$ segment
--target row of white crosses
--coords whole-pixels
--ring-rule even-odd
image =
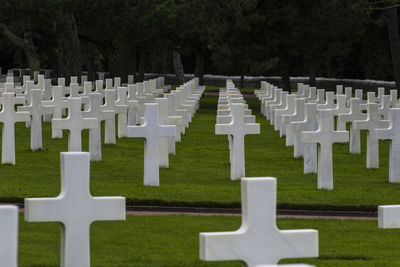
[[[125,197],[93,197],[90,193],[90,153],[80,152],[66,152],[61,154],[61,181],[62,187],[60,195],[54,198],[41,198],[25,199],[25,220],[32,222],[60,222],[62,226],[61,251],[61,266],[90,266],[90,226],[92,222],[102,220],[125,220]],[[186,116],[169,116],[167,98],[156,98],[154,103],[145,103],[144,122],[141,126],[129,126],[127,130],[129,136],[141,136],[146,138],[146,160],[152,160],[157,163],[151,166],[145,165],[148,171],[158,167],[158,159],[160,155],[158,151],[160,137],[168,136],[175,137],[175,125],[166,125],[171,118],[172,123],[180,121],[179,125],[184,127],[184,117],[191,118],[191,107],[181,110]],[[18,230],[18,208],[14,206],[0,206],[0,266],[17,266]],[[79,132],[83,118],[73,112],[81,112],[81,100],[77,97],[73,97],[68,101],[71,105],[69,112],[69,120],[64,120],[71,132],[70,138],[79,139],[74,131]],[[187,100],[187,90],[190,90],[190,94],[197,102],[183,102],[188,106],[192,107],[198,106],[198,101],[204,90],[195,80],[187,82],[176,94],[176,103],[180,103],[180,93],[184,93]],[[92,93],[90,102],[100,102],[101,94]],[[89,110],[82,113],[101,112],[99,109],[93,110],[91,105]],[[84,121],[88,124],[98,123],[96,118],[91,121]],[[63,119],[54,119],[53,123],[60,124]],[[175,108],[182,108],[178,104]],[[165,146],[168,148],[168,141]],[[150,183],[155,181],[150,179]]]
[[[217,111],[217,119],[215,127],[215,134],[220,135],[228,135],[229,148],[230,154],[230,162],[231,166],[230,175],[231,180],[238,180],[245,176],[245,158],[244,137],[248,134],[260,134],[260,125],[255,122],[255,116],[251,115],[251,111],[248,107],[243,97],[240,92],[235,86],[231,80],[226,80],[226,88],[220,88]]]
[[[350,153],[356,154],[361,152],[360,145],[360,129],[368,130],[367,147],[367,168],[379,168],[378,139],[393,139],[393,131],[385,136],[378,134],[389,127],[389,111],[400,106],[396,90],[391,90],[389,95],[385,95],[385,88],[379,88],[377,98],[374,92],[368,92],[367,101],[363,101],[362,90],[355,90],[355,98],[352,94],[352,88],[346,87],[343,93],[343,86],[337,86],[336,92],[324,92],[324,90],[298,83],[298,89],[296,93],[290,94],[266,82],[262,82],[262,88],[255,93],[261,101],[261,111],[269,119],[275,130],[279,130],[281,136],[286,136],[286,146],[294,145],[294,157],[304,157],[304,173],[318,172],[318,189],[333,189],[332,148],[332,143],[348,142],[349,138],[346,129],[346,123],[350,123]],[[396,176],[400,178],[400,171],[395,171],[394,162],[389,167],[389,182],[396,182]],[[393,162],[396,153],[391,153],[390,162]],[[337,126],[335,131],[334,122],[334,117],[337,117]]]
[[[51,81],[44,79],[44,75],[39,75],[37,84],[30,80],[28,76],[23,76],[23,86],[14,85],[9,76],[2,90],[0,100],[2,108],[0,112],[0,120],[3,124],[3,136],[2,163],[15,164],[15,147],[14,126],[15,122],[26,121],[27,127],[31,127],[31,151],[42,149],[42,117],[48,121],[52,120],[52,138],[62,138],[62,129],[69,129],[68,151],[81,151],[81,130],[89,128],[90,132],[89,150],[92,160],[101,160],[101,145],[100,122],[106,120],[105,135],[105,143],[115,143],[115,115],[118,115],[118,138],[125,137],[127,133],[127,126],[129,122],[133,125],[138,124],[138,106],[136,85],[139,89],[144,84],[129,84],[128,88],[120,86],[120,78],[114,78],[114,87],[112,87],[112,79],[106,79],[107,89],[103,90],[102,81],[96,81],[96,91],[92,91],[92,84],[82,77],[83,86],[79,85],[77,77],[71,77],[70,87],[66,87],[64,78],[58,78],[59,86],[51,86]],[[151,90],[156,91],[158,97],[166,87],[162,78],[157,78],[143,83]],[[155,95],[146,99],[146,102],[154,102]],[[68,110],[68,118],[62,118],[66,110]],[[85,112],[81,112],[81,104],[84,104]],[[15,105],[24,105],[17,107],[19,111],[15,112]],[[161,84],[164,88],[156,88],[157,84]],[[107,102],[102,105],[104,96]]]
[[[145,103],[144,115],[140,126],[127,126],[128,137],[140,137],[145,138],[144,169],[144,185],[149,186],[160,186],[159,171],[159,167],[169,167],[169,154],[175,154],[175,142],[180,140],[180,135],[184,133],[185,129],[191,120],[199,106],[199,101],[204,91],[204,87],[199,87],[197,78],[171,91],[162,98],[155,98],[155,103]]]
[[[276,178],[242,178],[242,225],[240,229],[234,232],[210,233],[200,233],[200,259],[208,261],[239,260],[243,261],[250,267],[269,265],[276,265],[280,259],[289,258],[318,257],[318,230],[279,230],[276,225]],[[125,197],[93,197],[90,192],[90,154],[86,152],[66,152],[61,154],[61,191],[59,196],[51,198],[25,198],[25,220],[29,222],[61,222],[61,266],[77,266],[86,267],[90,266],[90,225],[96,221],[125,220]],[[0,266],[17,267],[18,247],[18,210],[17,206],[3,205],[0,209]],[[292,265],[296,266],[308,266],[306,265]]]

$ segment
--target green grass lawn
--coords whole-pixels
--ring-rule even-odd
[[[118,139],[116,145],[103,145],[103,161],[91,163],[91,194],[98,196],[117,195],[124,196],[131,202],[149,204],[220,206],[240,206],[240,185],[238,181],[230,181],[230,168],[227,136],[214,134],[217,96],[204,96],[201,101],[201,106],[181,142],[177,144],[175,156],[170,156],[170,169],[160,169],[160,187],[143,187],[143,163],[144,139],[132,138]],[[293,147],[285,147],[284,141],[264,117],[259,114],[259,102],[255,99],[248,99],[248,103],[257,117],[257,122],[261,123],[261,134],[246,136],[246,177],[272,176],[278,178],[278,202],[280,207],[335,209],[375,209],[378,204],[400,204],[400,184],[388,184],[388,142],[380,142],[380,169],[365,169],[365,132],[363,135],[361,156],[348,154],[348,144],[334,144],[334,191],[317,190],[317,174],[303,175],[303,159],[293,159]],[[29,130],[21,123],[16,124],[16,165],[0,165],[0,199],[4,202],[17,201],[22,202],[25,197],[45,197],[58,195],[60,190],[60,152],[67,150],[67,131],[62,139],[51,139],[50,123],[44,123],[43,136],[44,151],[34,152],[29,151]],[[87,130],[83,135],[84,150],[88,150]]]
[[[161,266],[243,266],[238,262],[204,262],[199,260],[199,232],[206,232],[230,231],[238,229],[241,223],[240,217],[172,215],[164,216],[140,216],[128,215],[126,221],[110,222],[95,222],[91,228],[91,266],[150,266],[154,267]],[[280,229],[319,229],[319,259],[304,259],[286,260],[281,262],[311,263],[320,266],[400,266],[400,257],[398,253],[400,246],[400,229],[387,230],[377,228],[377,221],[348,221],[317,219],[279,219],[277,224]],[[28,223],[20,219],[19,266],[58,266],[60,261],[60,236],[61,228],[58,223]]]

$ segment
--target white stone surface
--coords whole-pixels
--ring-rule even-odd
[[[101,110],[101,106],[103,101],[102,95],[99,93],[89,93],[89,110],[82,112],[82,118],[96,118],[98,121],[98,126],[95,128],[89,129],[89,149],[91,161],[99,161],[102,159],[101,140],[101,122],[109,120],[115,122],[115,112],[112,110]]]
[[[390,107],[392,108],[396,108],[400,107],[398,105],[398,92],[395,88],[394,90],[390,90]]]
[[[231,232],[200,233],[200,259],[207,261],[223,261],[240,260],[245,262],[248,267],[253,267],[268,264],[277,264],[280,259],[310,257],[318,257],[318,231],[314,230],[279,230],[276,225],[276,178],[242,178],[241,182],[242,192],[242,225],[237,231]]]
[[[378,114],[380,119],[384,120],[388,120],[390,105],[390,96],[388,95],[382,95],[380,99],[380,104],[378,108]]]
[[[29,106],[22,106],[18,107],[18,111],[25,111],[30,113],[31,120],[30,139],[30,145],[32,152],[37,150],[42,149],[42,116],[46,114],[51,114],[55,111],[52,107],[47,106],[43,106],[41,102],[41,89],[32,89],[30,94],[31,100]]]
[[[303,121],[290,122],[289,126],[293,132],[301,136],[301,132],[306,131],[315,131],[318,129],[317,112],[317,104],[311,103],[307,103],[304,105],[305,109],[305,117]],[[305,174],[310,173],[317,173],[317,145],[314,143],[303,143],[303,147],[304,151],[303,155],[304,159],[304,167],[303,169]]]
[[[18,249],[18,207],[11,205],[1,205],[0,208],[0,267],[17,267]]]
[[[93,129],[99,126],[97,118],[83,118],[81,110],[81,98],[70,98],[68,101],[68,117],[64,119],[52,119],[52,128],[61,130],[65,129],[69,130],[68,141],[68,152],[78,152],[82,150],[81,133],[82,129]]]
[[[29,198],[25,199],[25,220],[31,222],[59,222],[62,224],[61,241],[61,266],[73,266],[86,267],[90,266],[90,225],[96,221],[125,220],[125,197],[93,197],[90,192],[90,157],[89,153],[81,152],[69,152],[67,153],[61,153],[61,192],[59,196],[52,198]]]
[[[336,102],[336,106],[333,110],[334,116],[338,116],[337,117],[341,114],[345,114],[349,112],[349,108],[347,108],[346,103],[346,96],[341,94],[336,96],[337,101]],[[340,131],[345,131],[346,129],[346,123],[342,121],[338,120],[337,123],[337,130]]]
[[[175,136],[163,136],[165,137],[160,137],[159,144],[159,167],[166,168],[170,167],[169,166],[169,147],[168,140],[172,138],[175,142]],[[162,125],[169,125],[168,112],[168,106],[167,101],[169,101],[165,98],[156,98],[155,101],[158,105],[158,112],[159,124]],[[176,135],[178,130],[179,129],[176,129]]]
[[[318,143],[317,150],[318,148],[317,154],[318,158],[317,162],[318,166],[318,189],[322,189],[333,190],[333,161],[332,157],[333,151],[332,147],[334,143],[345,142],[349,142],[349,133],[346,131],[334,131],[334,121],[333,110],[327,109],[329,110],[320,110],[318,113],[318,129],[315,131],[303,131],[303,143]]]
[[[281,91],[283,92],[278,92],[280,95],[280,99],[279,103],[275,104],[271,104],[269,107],[270,111],[269,111],[271,115],[270,116],[270,125],[275,125],[275,110],[279,109],[283,109],[286,108],[287,105],[286,100],[287,100],[286,95],[288,95],[288,92],[286,91]]]
[[[363,113],[361,110],[361,99],[357,98],[351,98],[350,101],[350,107],[347,113],[341,114],[339,114],[338,119],[338,121],[344,123],[348,122],[351,123],[350,128],[350,139],[349,152],[352,154],[360,154],[361,152],[360,135],[360,130],[354,128],[354,121],[359,120],[366,120],[367,118],[367,114]]]
[[[53,108],[53,119],[61,119],[64,111],[67,106],[67,101],[63,96],[63,87],[61,86],[54,86],[52,89],[52,98],[51,100],[43,101],[42,102],[43,107],[49,107]],[[58,129],[52,129],[52,138],[62,138],[63,134],[62,130]]]
[[[286,102],[287,104],[285,108],[283,109],[279,109],[275,110],[275,125],[274,129],[280,131],[280,137],[283,137],[285,134],[285,129],[282,124],[282,116],[285,115],[294,114],[295,110],[295,100],[296,96],[294,95],[286,95]]]
[[[381,228],[389,228],[387,229],[394,228],[400,228],[400,205],[381,205],[379,206],[378,207],[378,227]]]
[[[2,94],[1,100],[2,104],[2,109],[0,113],[0,120],[3,124],[2,135],[2,162],[3,164],[7,163],[11,164],[15,164],[15,122],[25,122],[30,120],[30,116],[29,112],[15,112],[15,98],[14,93],[6,92]]]
[[[136,126],[134,125],[138,124],[138,113],[139,103],[136,98],[136,85],[134,84],[128,84],[128,92],[127,101],[129,102],[136,103],[136,107],[128,107],[128,125],[131,126]]]
[[[304,98],[296,98],[295,101],[295,110],[293,114],[291,115],[283,115],[281,120],[282,120],[283,125],[286,129],[286,136],[292,138],[294,142],[286,142],[286,146],[294,145],[294,157],[297,158],[302,157],[304,152],[303,144],[299,132],[295,132],[291,131],[291,127],[288,127],[290,122],[301,121],[303,121],[305,117],[305,112],[304,108],[305,100]]]
[[[366,163],[366,168],[379,168],[379,142],[376,133],[375,129],[383,129],[389,127],[389,121],[379,120],[377,112],[378,112],[378,104],[374,103],[367,103],[367,120],[358,120],[354,121],[354,128],[360,130],[364,129],[367,130],[367,140]]]
[[[270,124],[273,125],[272,112],[271,114],[272,109],[269,107],[278,105],[281,103],[282,95],[282,91],[283,90],[279,89],[275,92],[275,97],[273,100],[269,101],[265,101],[264,105],[266,106],[264,108],[265,112],[266,118],[270,120]]]
[[[244,104],[236,103],[231,105],[231,111],[232,118],[230,124],[215,124],[215,134],[220,135],[231,135],[233,138],[232,146],[231,169],[231,180],[236,180],[240,179],[245,176],[245,156],[244,139],[245,135],[250,134],[260,134],[260,125],[257,123],[245,123],[244,118]]]
[[[116,136],[115,121],[115,117],[114,115],[114,119],[108,120],[105,121],[105,135],[104,140],[105,144],[116,144]],[[104,89],[105,97],[105,103],[101,108],[102,111],[113,111],[116,115],[117,111],[117,107],[115,105],[115,90],[113,89],[106,89],[105,91]],[[122,111],[121,109],[120,112]]]
[[[128,119],[127,115],[128,111],[127,92],[127,87],[118,87],[118,97],[116,101],[115,102],[115,109],[118,116],[118,138],[122,138],[127,136],[127,131]]]
[[[335,96],[334,92],[326,92],[326,96],[325,103],[317,105],[317,110],[334,109],[336,108],[335,100]]]
[[[400,159],[400,108],[392,108],[389,112],[389,121],[390,123],[388,129],[377,129],[376,132],[377,139],[385,139],[390,140],[389,151],[389,183],[400,183],[400,163],[399,165]]]
[[[159,141],[161,137],[174,136],[176,135],[176,127],[173,125],[160,125],[159,122],[158,103],[146,103],[145,106],[144,120],[144,124],[140,126],[128,126],[128,137],[143,137],[147,140],[145,141],[144,164],[144,185],[149,186],[159,186]]]

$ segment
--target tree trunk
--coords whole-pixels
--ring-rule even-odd
[[[184,71],[183,66],[179,52],[178,52],[174,50],[172,53],[173,55],[173,64],[175,73],[179,84],[183,84],[185,82],[184,75]]]
[[[309,86],[314,87],[316,86],[316,69],[314,64],[312,62],[309,68]]]
[[[196,58],[195,63],[195,68],[194,75],[199,78],[199,83],[200,85],[204,85],[204,67],[205,65],[204,60],[205,56],[204,53],[204,49],[200,49],[202,50],[196,50],[195,54]]]
[[[385,15],[388,26],[388,30],[391,52],[392,62],[396,87],[399,91],[400,89],[400,40],[398,20],[398,12],[397,7],[393,7],[386,10],[385,11]]]
[[[280,63],[281,75],[283,90],[288,91],[289,93],[291,92],[291,88],[289,72],[289,60],[287,56],[281,58]]]
[[[241,74],[240,77],[240,89],[243,89],[244,87],[244,74]]]
[[[61,12],[57,20],[56,29],[56,34],[58,43],[59,61],[59,69],[60,75],[64,77],[68,80],[72,76],[77,76],[81,75],[82,66],[81,61],[81,57],[80,42],[78,37],[78,33],[75,19],[73,13],[67,13]]]
[[[15,35],[11,32],[9,30],[6,25],[0,23],[0,31],[4,37],[12,43],[17,47],[23,50],[25,54],[27,60],[28,66],[30,69],[32,75],[34,71],[39,71],[40,69],[40,60],[35,47],[33,40],[32,33],[30,29],[27,29],[24,33],[24,37],[23,39]]]
[[[139,82],[143,82],[144,80],[144,76],[147,58],[146,52],[143,50],[141,50],[139,56],[139,63],[137,79],[135,79]]]

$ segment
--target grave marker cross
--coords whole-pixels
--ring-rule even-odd
[[[379,168],[379,142],[376,135],[376,129],[389,127],[389,121],[383,120],[379,120],[378,115],[378,103],[366,103],[367,109],[367,120],[358,120],[354,121],[354,129],[364,129],[368,131],[367,135],[366,168]]]
[[[244,139],[245,135],[250,134],[260,134],[260,125],[256,123],[245,123],[244,116],[244,104],[238,103],[232,103],[231,106],[231,112],[232,118],[230,124],[215,124],[215,134],[220,135],[231,135],[233,140],[232,141],[232,150],[233,148],[231,167],[231,180],[236,180],[240,179],[245,176],[245,158]]]
[[[400,158],[400,108],[392,108],[389,112],[389,119],[390,123],[389,128],[385,129],[377,129],[376,132],[377,139],[386,139],[390,140],[389,153],[389,183],[400,183],[400,166],[399,162]]]
[[[98,127],[98,122],[97,118],[82,118],[81,105],[81,98],[70,98],[68,101],[68,117],[64,119],[52,119],[52,129],[69,129],[68,144],[68,152],[74,152],[72,151],[78,152],[82,150],[81,133],[82,129],[92,129]]]
[[[343,142],[348,142],[349,136],[347,131],[334,131],[334,121],[333,110],[328,110],[319,110],[318,117],[318,129],[315,131],[304,131],[302,134],[304,143],[318,143],[317,153],[318,161],[317,159],[318,169],[318,189],[324,189],[333,190],[333,172],[332,147],[334,143]]]
[[[90,226],[93,221],[116,220],[125,220],[125,197],[93,197],[90,193],[90,164],[89,153],[83,152],[68,152],[66,153],[61,153],[61,184],[62,188],[59,196],[52,198],[25,198],[25,219],[30,222],[58,222],[62,223],[61,242],[61,267],[76,266],[82,267],[90,266]]]
[[[242,226],[236,231],[232,232],[200,233],[200,259],[208,261],[219,261],[240,260],[245,262],[248,267],[254,267],[265,264],[277,264],[280,259],[307,257],[318,257],[318,232],[315,230],[279,230],[276,225],[276,178],[242,178],[241,182],[242,192]]]
[[[146,103],[144,113],[144,121],[143,125],[139,126],[128,126],[128,137],[144,137],[146,141],[145,140],[144,169],[144,185],[153,186],[159,186],[159,144],[160,138],[164,137],[175,136],[176,134],[176,127],[173,125],[160,125],[159,120],[158,107],[158,103]]]
[[[2,137],[2,164],[6,163],[15,164],[15,122],[25,122],[30,120],[30,116],[29,112],[16,112],[14,108],[16,103],[15,104],[16,97],[15,99],[14,93],[8,92],[3,93],[1,98],[2,104],[2,109],[0,113],[0,120],[3,124]]]

